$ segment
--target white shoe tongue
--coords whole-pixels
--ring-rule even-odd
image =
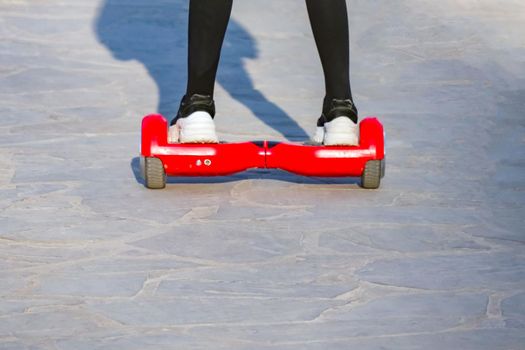
[[[179,127],[175,125],[171,126],[170,126],[168,130],[168,143],[178,143],[179,141]]]
[[[324,135],[325,131],[324,130],[324,126],[318,126],[316,129],[315,134],[312,138],[312,142],[320,144],[322,144],[324,139]]]

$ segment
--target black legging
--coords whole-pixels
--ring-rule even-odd
[[[232,8],[232,0],[190,0],[189,21],[188,70],[188,82],[186,95],[200,94],[213,96],[215,79],[222,45]],[[312,29],[324,72],[326,93],[325,100],[338,99],[352,99],[349,78],[349,43],[347,9],[345,0],[305,0]]]

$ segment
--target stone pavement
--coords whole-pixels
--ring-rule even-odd
[[[361,115],[379,115],[387,130],[387,174],[379,191],[360,189],[356,179],[305,178],[278,171],[253,170],[232,176],[209,179],[173,178],[165,191],[145,190],[137,171],[141,116],[151,112],[174,113],[185,84],[186,0],[0,0],[0,349],[76,350],[147,349],[514,349],[525,349],[525,78],[525,3],[520,0],[357,0],[349,1],[351,36],[352,85]],[[313,131],[323,93],[322,73],[302,0],[236,0],[221,63],[216,92],[218,132],[224,140],[273,139],[303,139]]]

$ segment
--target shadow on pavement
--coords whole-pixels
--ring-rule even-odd
[[[105,0],[99,9],[99,13],[94,26],[99,41],[107,47],[117,60],[137,60],[143,64],[158,87],[159,95],[158,112],[170,119],[176,114],[181,96],[186,89],[187,29],[187,19],[188,13],[187,0]],[[249,109],[263,122],[289,139],[294,140],[308,139],[308,134],[290,116],[274,103],[270,101],[254,87],[252,80],[243,63],[244,58],[254,59],[258,57],[258,50],[256,41],[241,25],[232,18],[229,25],[223,48],[217,81],[231,96]]]

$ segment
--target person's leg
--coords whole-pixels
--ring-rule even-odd
[[[189,15],[188,42],[188,81],[186,95],[190,96],[195,94],[206,95],[213,97],[214,86],[222,45],[231,13],[232,5],[232,0],[190,0]]]
[[[351,92],[349,76],[349,38],[347,8],[345,0],[306,0],[307,8],[314,37],[321,61],[324,73],[326,94],[323,103],[322,114],[317,123],[318,130],[313,140],[326,144],[357,144],[357,110],[354,105]]]
[[[232,0],[190,0],[189,13],[188,38],[188,77],[186,93],[183,97],[176,117],[172,120],[169,135],[170,142],[194,143],[201,143],[218,142],[213,119],[215,112],[215,106],[213,98],[215,80],[223,42],[232,9]]]
[[[349,40],[347,10],[345,0],[306,0],[307,8],[314,37],[320,57],[324,73],[325,79],[326,95],[328,99],[352,99],[349,78]]]

